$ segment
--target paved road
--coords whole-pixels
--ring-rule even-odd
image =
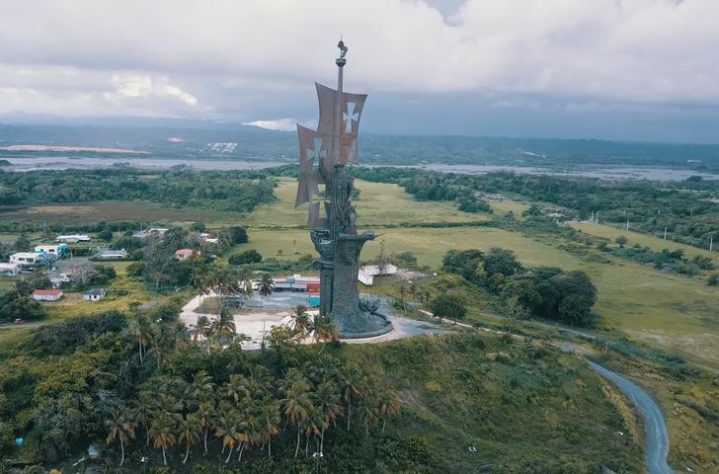
[[[648,472],[652,474],[670,474],[674,473],[666,460],[669,448],[669,441],[666,426],[662,412],[657,404],[642,388],[616,373],[591,361],[586,362],[600,375],[613,383],[637,406],[644,420],[646,435],[646,460]]]

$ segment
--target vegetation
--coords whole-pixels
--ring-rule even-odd
[[[468,281],[498,296],[512,315],[521,317],[534,316],[561,321],[570,325],[583,326],[591,326],[595,323],[596,317],[591,310],[597,298],[597,291],[587,275],[580,271],[564,272],[558,267],[542,267],[525,270],[510,251],[492,247],[486,254],[478,250],[450,251],[445,255],[442,267],[444,271],[458,274]],[[441,310],[436,299],[432,306],[436,310]]]
[[[252,472],[343,471],[464,471],[489,463],[530,472],[588,472],[603,466],[616,470],[637,469],[641,459],[639,444],[613,445],[614,432],[625,427],[612,405],[603,398],[599,379],[573,358],[548,347],[517,344],[513,340],[471,334],[402,341],[380,347],[327,344],[315,347],[296,344],[303,333],[273,328],[271,350],[253,354],[241,351],[242,340],[217,329],[192,344],[191,334],[175,322],[178,306],[165,305],[124,315],[115,313],[73,320],[43,328],[37,338],[2,356],[5,369],[0,376],[0,425],[28,440],[23,448],[13,446],[12,437],[0,437],[2,452],[63,469],[86,449],[88,440],[103,439],[106,445],[99,463],[116,472],[137,472],[141,455],[155,465],[166,464],[174,469],[188,463],[201,472],[219,472],[222,465],[239,466]],[[320,320],[312,326],[318,340],[331,342],[333,331]],[[479,453],[467,455],[466,445],[476,445]],[[538,402],[550,412],[536,417]],[[302,322],[305,311],[298,307],[296,317]],[[523,449],[517,449],[517,440],[522,439]]]
[[[708,246],[709,237],[718,231],[716,223],[719,218],[719,204],[713,200],[716,196],[716,183],[702,180],[690,180],[666,183],[660,188],[650,181],[613,181],[594,179],[525,175],[503,172],[477,176],[450,174],[398,168],[373,168],[360,171],[359,176],[368,180],[398,184],[419,200],[446,201],[458,201],[461,207],[468,200],[481,201],[484,193],[503,193],[520,196],[533,202],[549,203],[560,207],[565,219],[588,219],[598,212],[603,222],[619,224],[631,223],[632,229],[656,235],[666,232],[672,240],[698,246]],[[483,210],[487,207],[483,204],[478,204]]]

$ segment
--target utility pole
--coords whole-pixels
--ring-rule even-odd
[[[665,227],[664,232],[664,239],[666,242],[667,238],[667,227]]]

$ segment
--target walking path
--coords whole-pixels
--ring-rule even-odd
[[[237,332],[246,336],[251,339],[242,343],[243,350],[258,350],[262,348],[263,336],[266,338],[273,326],[292,326],[292,310],[270,312],[253,309],[251,313],[233,315]],[[440,329],[429,324],[395,315],[388,311],[389,318],[393,325],[393,330],[388,333],[376,337],[360,339],[348,339],[343,341],[351,344],[372,343],[377,343],[400,339],[425,334],[441,333]],[[199,316],[206,316],[210,319],[215,318],[216,314],[205,314],[195,312],[204,298],[217,296],[212,292],[206,296],[196,296],[187,303],[181,310],[179,318],[186,326],[196,325]],[[316,310],[308,310],[310,315],[316,314]]]
[[[662,411],[655,401],[640,387],[622,376],[594,362],[587,360],[588,364],[600,375],[613,383],[637,406],[644,420],[646,435],[646,460],[648,472],[652,474],[670,474],[674,472],[667,462],[667,457],[669,449],[669,440],[666,426]]]

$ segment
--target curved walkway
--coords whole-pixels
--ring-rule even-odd
[[[661,410],[657,404],[642,388],[620,375],[594,362],[587,360],[588,364],[600,375],[613,383],[637,406],[645,422],[646,440],[646,460],[648,472],[652,474],[670,474],[675,473],[666,461],[669,449],[669,440],[665,421]]]

